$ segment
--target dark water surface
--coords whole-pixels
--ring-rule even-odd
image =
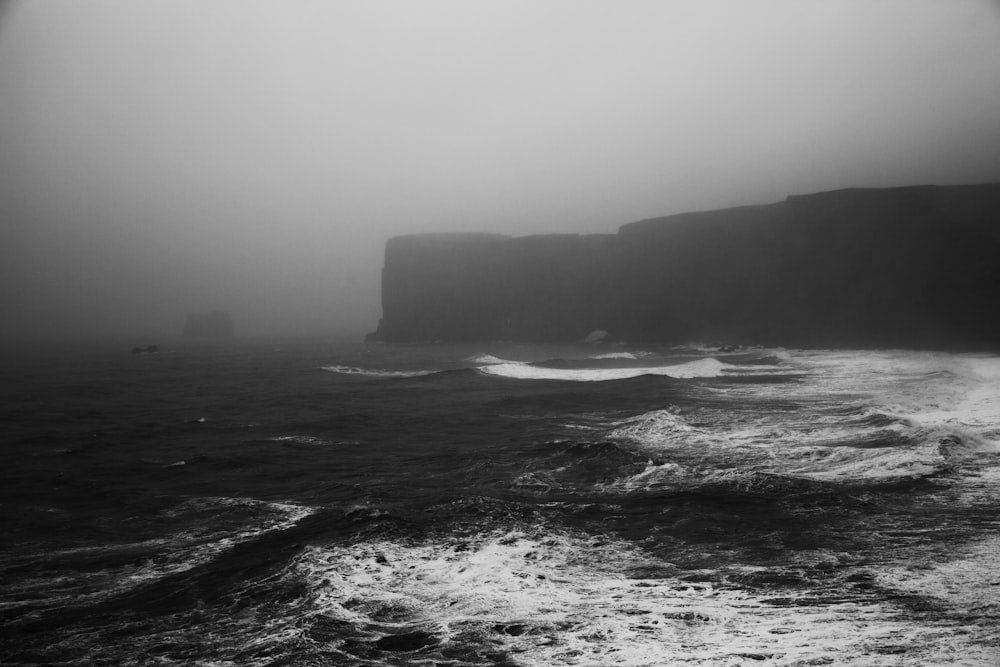
[[[475,346],[400,346],[310,342],[161,345],[160,354],[128,354],[128,346],[108,344],[8,349],[0,402],[5,460],[0,479],[0,658],[2,664],[427,665],[1000,664],[1000,361],[996,357],[891,351],[714,350],[702,348]]]

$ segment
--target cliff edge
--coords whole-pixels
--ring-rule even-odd
[[[383,316],[372,339],[395,342],[505,340],[546,342],[582,340],[592,330],[607,330],[614,338],[632,341],[679,342],[696,340],[808,347],[897,347],[955,349],[1000,349],[1000,184],[961,186],[921,186],[881,189],[851,189],[797,196],[772,204],[675,215],[625,224],[617,234],[509,236],[482,234],[426,234],[396,237],[388,240],[382,277]]]

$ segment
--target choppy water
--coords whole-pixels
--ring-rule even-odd
[[[992,665],[1000,663],[1000,361],[994,356],[906,352],[753,350],[725,353],[705,348],[535,347],[500,344],[471,347],[296,343],[257,345],[244,343],[131,356],[123,345],[6,351],[2,397],[4,464],[0,472],[0,655],[2,664],[410,665]]]

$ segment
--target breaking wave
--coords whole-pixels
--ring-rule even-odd
[[[502,359],[486,353],[472,356],[465,359],[465,361],[476,364],[488,365],[497,364],[512,364],[517,362]]]
[[[356,375],[383,378],[397,378],[416,377],[430,375],[437,373],[437,370],[406,370],[367,369],[349,366],[332,365],[320,367],[325,371],[345,375]]]
[[[264,502],[247,498],[193,498],[163,513],[161,521],[177,527],[172,534],[134,542],[78,547],[37,553],[30,556],[31,567],[46,570],[46,575],[7,583],[0,590],[0,612],[24,614],[26,618],[42,618],[46,611],[103,600],[205,564],[236,545],[275,531],[287,529],[314,512],[313,508],[293,504]],[[5,562],[6,568],[18,568],[18,563]]]
[[[997,523],[1000,496],[1000,361],[993,357],[890,351],[819,351],[634,349],[489,343],[484,346],[318,346],[298,356],[173,357],[153,379],[128,356],[115,373],[62,372],[4,396],[16,409],[3,422],[14,432],[4,485],[4,545],[0,557],[0,662],[14,664],[270,665],[293,664],[508,666],[619,665],[998,665],[1000,594]],[[210,374],[213,394],[190,392]]]
[[[503,363],[486,366],[479,369],[481,373],[516,379],[535,380],[586,381],[599,381],[629,379],[645,375],[657,375],[680,379],[720,377],[728,367],[714,358],[707,358],[680,364],[663,366],[582,368],[555,368],[533,364],[515,363]]]
[[[635,353],[629,352],[613,352],[591,355],[589,359],[599,360],[614,359],[637,360],[641,358],[653,356],[651,352],[640,351]]]
[[[828,573],[838,566],[837,554],[815,554],[816,563],[791,571],[746,567],[720,571],[695,578],[623,541],[560,530],[545,531],[528,526],[441,541],[405,542],[386,540],[353,545],[306,548],[284,576],[307,581],[308,612],[297,625],[310,627],[305,636],[338,638],[325,646],[343,661],[361,664],[382,664],[398,655],[451,664],[589,665],[656,665],[677,658],[690,665],[713,665],[776,660],[783,664],[872,664],[872,656],[917,655],[929,664],[949,664],[955,659],[988,660],[992,649],[957,635],[949,643],[935,642],[921,622],[901,617],[897,608],[862,592],[846,593]],[[769,587],[766,582],[786,580],[799,582],[798,590]]]

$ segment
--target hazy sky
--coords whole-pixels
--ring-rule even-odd
[[[1000,181],[1000,4],[984,0],[606,0],[446,1],[36,0],[0,5],[0,311],[5,335],[84,333],[150,337],[178,332],[187,312],[227,308],[241,333],[371,331],[379,315],[379,277],[384,241],[394,234],[429,231],[612,232],[625,222],[684,211],[780,200],[789,194],[848,187]]]

